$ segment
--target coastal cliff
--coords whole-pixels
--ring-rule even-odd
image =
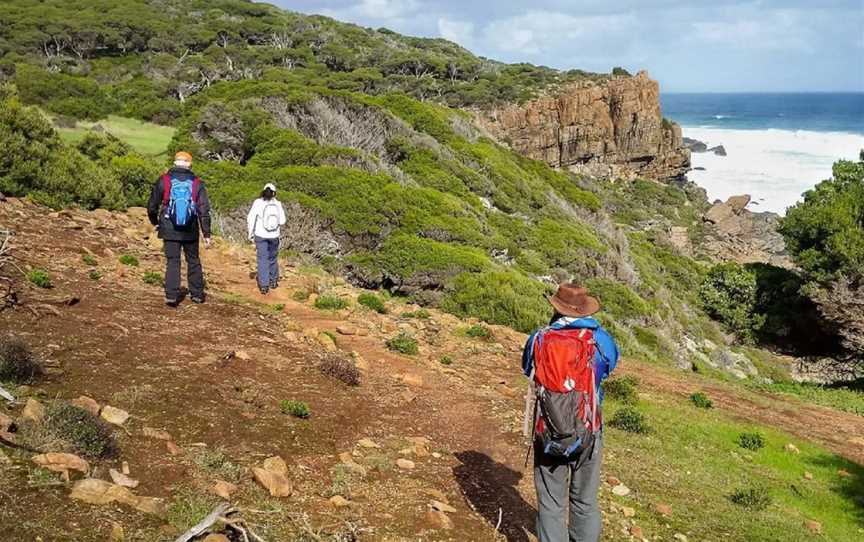
[[[680,126],[661,117],[658,84],[643,71],[632,77],[616,77],[604,82],[582,81],[566,85],[556,94],[539,98],[521,105],[511,105],[490,110],[479,115],[480,121],[494,136],[525,156],[544,161],[554,167],[598,176],[623,176],[636,175],[662,180],[681,179],[690,167],[690,151],[684,147]]]

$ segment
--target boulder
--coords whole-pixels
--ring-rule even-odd
[[[100,415],[105,421],[118,426],[123,425],[129,418],[129,413],[121,409],[106,404],[102,409]]]
[[[719,156],[723,156],[723,157],[727,156],[727,152],[724,146],[722,145],[718,145],[713,147],[706,150],[706,152],[711,152],[716,155]]]
[[[70,493],[70,498],[97,505],[104,505],[116,502],[128,505],[142,512],[158,516],[165,516],[166,508],[160,499],[136,496],[127,488],[101,480],[93,478],[87,478],[75,483]]]
[[[263,468],[254,467],[252,470],[255,480],[265,488],[274,497],[289,497],[293,492],[293,487],[290,481],[282,474],[270,471]]]
[[[98,402],[91,398],[86,396],[79,396],[79,397],[71,401],[71,404],[85,410],[94,416],[99,416],[100,410],[100,406]]]
[[[751,201],[751,196],[746,194],[742,195],[732,196],[728,198],[725,204],[731,208],[733,212],[737,214],[744,210]]]
[[[288,473],[288,467],[286,462],[281,457],[277,456],[273,456],[264,460],[262,467],[267,470],[278,474],[285,475]]]
[[[758,376],[758,371],[755,366],[749,358],[743,354],[737,353],[725,348],[714,350],[708,358],[709,364],[716,368],[724,370],[743,380],[750,376]]]

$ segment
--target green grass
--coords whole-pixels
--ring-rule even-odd
[[[162,286],[164,281],[162,274],[158,272],[150,271],[146,271],[142,278],[143,282],[149,285],[158,286]]]
[[[690,400],[697,408],[708,409],[713,408],[713,403],[704,392],[695,392],[690,395]]]
[[[94,266],[98,265],[98,261],[93,255],[89,254],[85,254],[83,255],[82,256],[82,262],[89,266]]]
[[[492,332],[490,328],[486,326],[480,324],[476,324],[467,328],[462,331],[465,336],[471,338],[476,338],[486,340],[492,340]]]
[[[322,295],[316,299],[314,304],[315,308],[322,310],[338,311],[346,308],[349,304],[348,300],[332,295]]]
[[[407,355],[416,355],[418,352],[418,344],[416,339],[406,332],[402,331],[397,335],[386,342],[386,346],[392,351],[398,352]]]
[[[374,294],[366,292],[359,295],[357,300],[358,304],[376,312],[380,314],[386,314],[388,311],[382,299]]]
[[[648,425],[645,415],[633,406],[626,406],[617,410],[611,418],[608,423],[612,427],[631,433],[638,434],[647,434],[652,430]]]
[[[403,313],[400,315],[402,318],[427,319],[431,318],[431,313],[427,310],[422,308],[417,310]]]
[[[859,415],[864,417],[864,393],[851,388],[842,386],[832,387],[815,384],[788,382],[777,382],[770,384],[754,384],[750,386],[760,391],[795,396],[805,401]]]
[[[180,532],[184,532],[196,524],[210,513],[217,501],[213,496],[201,493],[186,487],[175,497],[168,509],[167,522]]]
[[[291,400],[283,400],[280,404],[280,410],[285,414],[289,414],[295,417],[304,419],[310,417],[311,413],[311,410],[308,404],[304,402]]]
[[[117,259],[121,264],[132,267],[139,267],[139,261],[137,257],[133,255],[127,254],[123,254]]]
[[[443,355],[439,360],[442,365],[453,365],[453,358],[447,355]]]
[[[73,144],[78,142],[97,124],[102,126],[106,131],[129,145],[139,153],[150,156],[158,156],[166,153],[175,132],[174,128],[162,126],[137,120],[111,115],[106,119],[96,122],[87,122],[79,121],[75,128],[56,128],[63,140]]]
[[[768,427],[750,426],[729,418],[719,409],[703,410],[689,407],[689,398],[655,395],[650,403],[643,404],[641,409],[651,421],[653,430],[649,435],[632,434],[609,426],[604,432],[605,440],[604,471],[619,478],[633,491],[625,500],[627,505],[636,507],[640,525],[649,539],[671,539],[670,533],[686,533],[691,540],[719,540],[735,542],[775,542],[781,532],[784,542],[807,542],[818,539],[845,542],[860,541],[864,509],[860,500],[864,492],[864,468],[831,453],[822,448]],[[771,502],[761,511],[735,504],[730,497],[738,491],[763,486]],[[763,434],[765,447],[756,453],[739,448],[736,438],[745,431]],[[803,526],[807,518],[823,524],[824,536],[816,538]],[[674,513],[667,519],[652,510],[655,503],[667,503]],[[782,447],[791,442],[801,450],[800,454],[787,453]],[[607,402],[605,416],[609,419],[615,406]],[[852,476],[838,476],[839,469],[847,470]],[[804,480],[805,471],[813,474],[813,480]]]
[[[50,276],[46,271],[39,269],[33,269],[26,274],[27,278],[29,282],[36,286],[40,288],[47,289],[52,287],[52,282]]]
[[[611,378],[603,382],[602,386],[605,398],[611,399],[621,403],[634,404],[638,401],[638,379],[630,375]]]
[[[91,270],[88,274],[88,277],[92,280],[97,281],[101,279],[102,275],[99,271],[95,270]]]
[[[744,432],[739,435],[737,440],[739,447],[752,451],[757,451],[761,449],[765,446],[764,438],[760,432]]]

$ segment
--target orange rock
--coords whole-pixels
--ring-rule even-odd
[[[290,481],[284,475],[261,468],[255,467],[252,469],[255,479],[266,489],[267,489],[271,496],[278,497],[285,497],[290,496],[293,492],[293,487]]]
[[[44,468],[55,472],[66,473],[70,470],[79,471],[86,474],[89,470],[89,465],[87,461],[73,454],[63,453],[48,453],[38,455],[33,457],[31,461]]]
[[[80,408],[88,412],[94,416],[99,416],[100,408],[101,408],[98,402],[91,398],[83,395],[71,401],[71,404]]]
[[[220,480],[217,480],[214,484],[210,489],[210,492],[226,500],[229,500],[231,496],[238,488],[235,484]]]

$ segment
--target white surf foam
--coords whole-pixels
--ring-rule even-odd
[[[687,175],[689,179],[707,190],[710,200],[727,198],[737,194],[751,194],[754,203],[749,207],[754,211],[769,211],[784,214],[786,209],[801,199],[802,194],[819,182],[830,177],[832,164],[839,159],[856,160],[864,146],[864,135],[834,132],[795,131],[774,129],[762,130],[742,130],[705,127],[683,126],[684,136],[705,142],[708,146],[723,145],[728,156],[717,156],[712,153],[692,153],[692,167],[703,167],[706,171],[692,171]]]

